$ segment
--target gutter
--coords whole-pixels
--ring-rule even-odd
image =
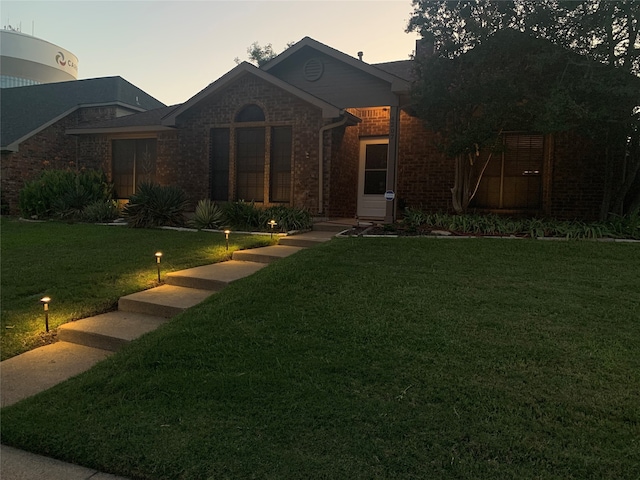
[[[324,147],[323,142],[324,134],[326,131],[345,125],[349,119],[346,115],[340,121],[321,127],[319,131],[319,153],[318,176],[319,174],[318,183],[319,187],[318,194],[318,213],[322,214],[324,210],[323,207],[323,190],[324,186],[323,177],[324,170],[323,166],[324,152]]]

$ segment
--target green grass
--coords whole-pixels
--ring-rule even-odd
[[[639,290],[640,252],[638,244],[490,240],[366,239],[342,239],[301,252],[234,284],[77,378],[2,411],[2,443],[136,479],[281,478],[524,479],[635,479],[640,477],[640,298]]]
[[[269,237],[232,236],[229,252],[225,247],[224,235],[201,232],[181,232],[162,230],[146,230],[83,224],[70,225],[56,222],[32,223],[3,218],[1,222],[1,290],[2,312],[0,336],[2,360],[50,341],[52,335],[45,335],[43,307],[38,300],[46,295],[52,298],[50,309],[50,328],[53,329],[66,322],[114,309],[121,296],[152,287],[157,285],[157,273],[154,253],[162,250],[161,273],[224,260],[236,249],[270,243]]]

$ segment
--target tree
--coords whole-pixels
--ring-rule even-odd
[[[414,10],[407,29],[420,32],[424,41],[434,44],[435,54],[419,60],[416,96],[419,115],[446,138],[445,149],[456,160],[457,174],[452,191],[456,210],[464,211],[472,198],[484,168],[475,161],[476,153],[480,148],[494,146],[499,132],[513,127],[534,129],[546,133],[576,130],[591,138],[605,152],[606,176],[601,215],[631,211],[640,207],[640,85],[636,76],[640,73],[639,3],[628,0],[609,2],[598,0],[561,1],[557,0],[525,1],[446,1],[414,0]]]
[[[250,62],[260,67],[278,55],[273,49],[271,42],[267,44],[263,47],[256,41],[251,44],[247,49],[248,58]],[[292,42],[287,43],[287,48],[291,47],[294,43]],[[235,60],[236,64],[240,64],[240,59],[236,57]]]

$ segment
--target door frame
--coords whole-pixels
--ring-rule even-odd
[[[367,145],[387,145],[387,162],[385,168],[385,178],[388,179],[388,167],[389,161],[388,146],[390,141],[389,136],[374,137],[360,138],[359,148],[357,204],[356,210],[358,217],[365,218],[380,219],[384,219],[386,214],[386,206],[387,202],[384,196],[384,192],[378,195],[368,194],[364,194],[365,167],[366,157],[366,149]]]

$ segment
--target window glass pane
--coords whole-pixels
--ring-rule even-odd
[[[115,194],[117,198],[128,198],[134,194],[134,175],[135,153],[135,140],[113,140],[112,145],[112,179],[114,184]]]
[[[485,171],[472,205],[481,208],[504,209],[535,209],[541,206],[541,176],[544,157],[544,136],[537,134],[505,134],[503,138],[503,150],[494,153]],[[487,153],[482,151],[480,165],[484,165]]]
[[[364,184],[364,194],[384,194],[386,190],[386,170],[383,171],[379,170],[371,170],[369,171],[365,171]]]
[[[265,151],[265,129],[261,127],[259,128],[244,128],[236,130],[236,156],[237,184],[237,199],[240,200],[262,202],[264,199],[264,173]]]
[[[156,178],[157,139],[124,139],[124,140],[112,140],[112,178],[114,185],[116,198],[124,199],[129,197],[134,194],[138,185],[143,182],[155,182]]]
[[[382,169],[386,170],[387,166],[387,162],[388,144],[367,144],[366,147],[366,161],[365,168],[366,170],[373,169]]]
[[[156,180],[156,139],[141,139],[135,141],[135,181],[136,187],[142,183],[149,182],[154,183]]]
[[[228,128],[215,128],[211,129],[210,140],[210,185],[211,199],[218,201],[229,201],[229,167],[230,133]]]
[[[265,121],[265,117],[264,113],[260,107],[254,104],[250,104],[243,108],[236,116],[235,121],[238,122],[254,122]]]
[[[291,127],[274,127],[271,131],[271,151],[270,200],[273,202],[289,202],[291,189],[291,168],[292,146],[292,131]]]

